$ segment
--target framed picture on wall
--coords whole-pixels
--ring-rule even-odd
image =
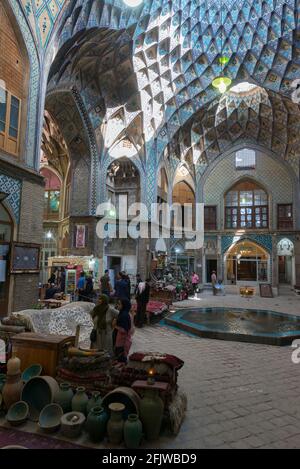
[[[10,267],[10,273],[38,273],[40,270],[40,245],[36,244],[24,243],[13,242],[12,245]]]

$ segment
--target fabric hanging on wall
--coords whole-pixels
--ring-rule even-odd
[[[83,248],[85,247],[86,229],[85,225],[76,225],[76,248]]]

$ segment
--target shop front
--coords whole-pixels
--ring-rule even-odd
[[[231,246],[226,253],[224,258],[225,264],[225,273],[226,283],[236,285],[248,283],[246,284],[270,283],[270,256],[268,252],[256,243],[247,240],[243,240]]]

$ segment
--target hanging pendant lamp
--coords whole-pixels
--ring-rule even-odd
[[[221,55],[219,58],[219,63],[221,67],[221,72],[219,76],[215,78],[212,82],[212,86],[217,89],[222,94],[226,92],[226,91],[230,86],[232,82],[231,78],[225,76],[224,71],[224,66],[229,62],[229,58],[225,55]],[[221,53],[223,53],[223,30],[221,33]],[[223,3],[222,1],[221,8],[221,27],[223,27],[222,13]]]
[[[123,0],[124,3],[128,6],[133,8],[138,6],[144,1],[142,0]]]

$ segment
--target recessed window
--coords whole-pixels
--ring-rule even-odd
[[[268,215],[268,195],[264,190],[254,183],[249,181],[245,181],[235,185],[225,196],[225,227],[228,229],[267,229],[269,224]]]
[[[278,229],[292,229],[293,227],[293,205],[291,204],[279,204],[278,207]]]
[[[205,206],[204,209],[204,227],[205,231],[216,230],[217,228],[217,207],[215,206]]]
[[[236,152],[235,161],[235,162],[236,169],[255,169],[256,163],[256,154],[254,150],[249,149],[245,148]]]
[[[9,153],[17,155],[19,150],[19,137],[20,117],[20,113],[21,101],[16,97],[6,90],[0,87],[0,147]]]

